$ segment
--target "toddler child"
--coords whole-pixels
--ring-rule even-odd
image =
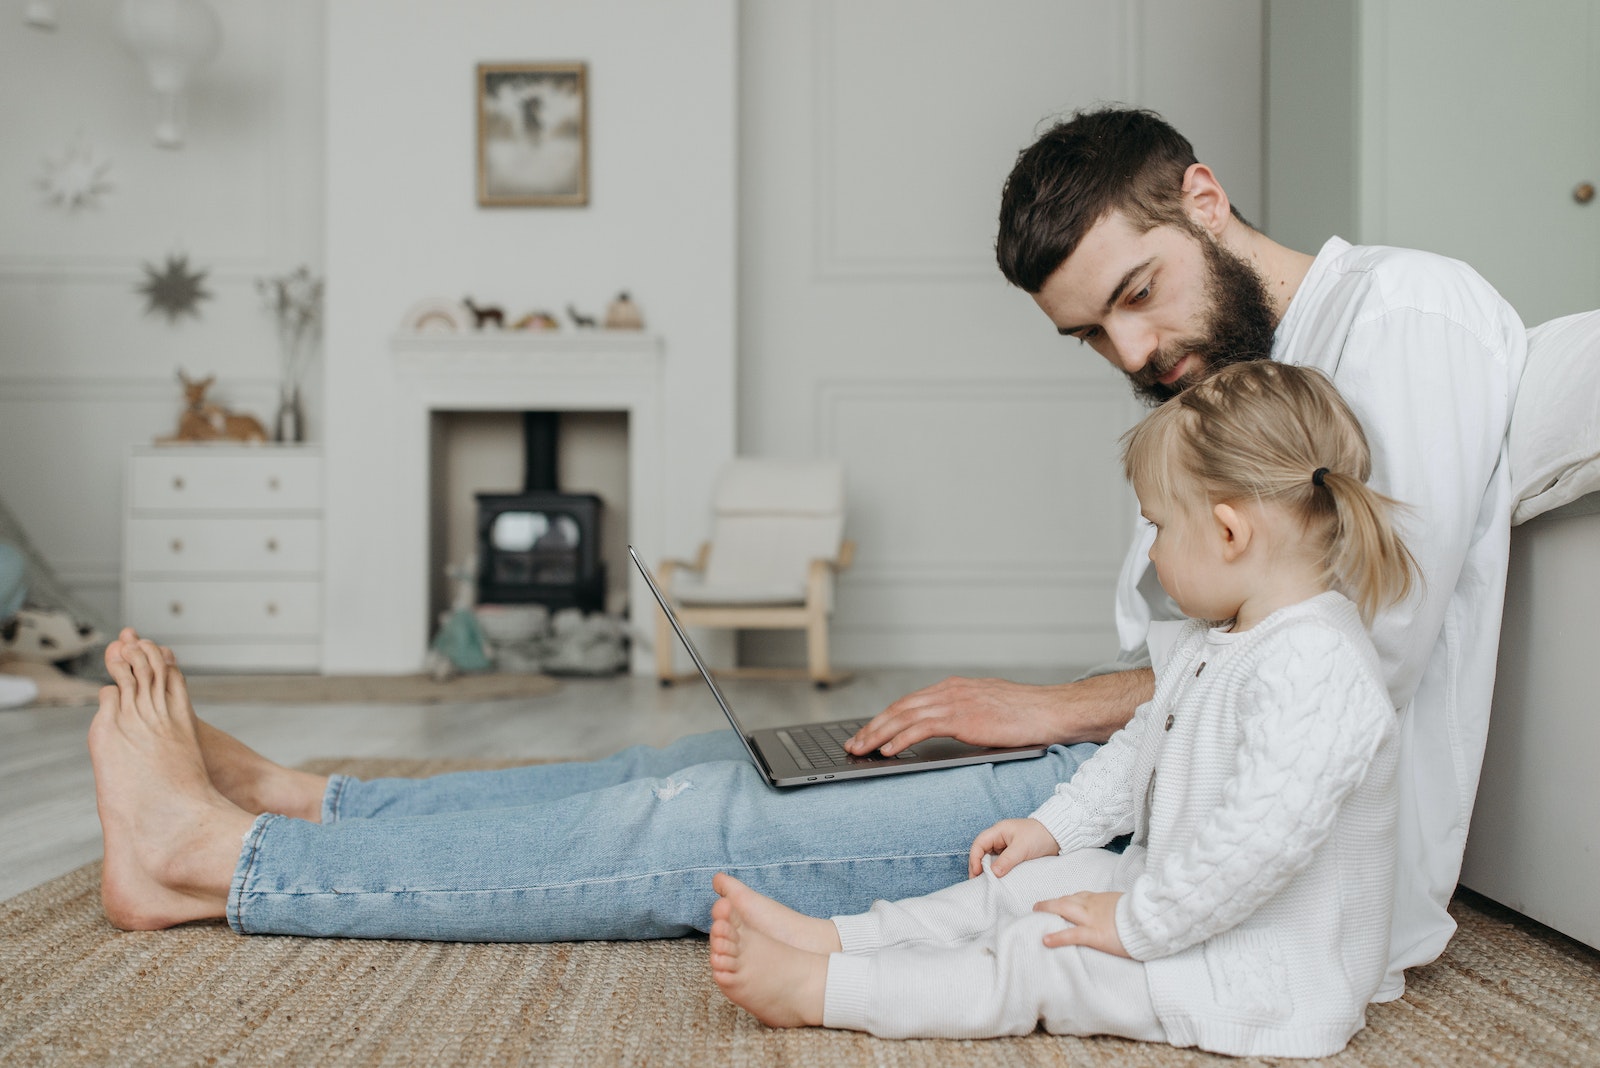
[[[1161,405],[1125,437],[1124,465],[1156,538],[1150,554],[1162,585],[1190,619],[1158,676],[1154,697],[1028,819],[1006,819],[978,836],[970,852],[971,880],[924,897],[876,904],[865,914],[824,920],[801,915],[719,873],[710,942],[713,977],[727,996],[769,1025],[850,1028],[886,1037],[979,1037],[1024,1033],[1110,1034],[1237,1055],[1320,1057],[1337,1053],[1364,1024],[1365,1007],[1385,975],[1395,870],[1397,721],[1365,626],[1379,607],[1410,595],[1415,565],[1388,518],[1394,503],[1366,487],[1371,457],[1360,425],[1328,380],[1315,370],[1259,360],[1230,366]],[[1100,847],[1128,832],[1133,841],[1121,855]]]

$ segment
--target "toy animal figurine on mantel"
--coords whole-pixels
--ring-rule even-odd
[[[205,400],[205,395],[216,379],[214,374],[201,379],[190,379],[181,368],[176,374],[184,389],[187,406],[180,416],[176,434],[155,439],[158,444],[218,441],[265,442],[268,438],[266,430],[261,422],[249,414],[232,411],[222,406]]]
[[[604,328],[614,330],[643,330],[644,323],[641,311],[636,303],[632,300],[627,291],[622,291],[608,307],[604,319]]]
[[[488,328],[500,329],[504,327],[504,311],[501,307],[481,305],[474,302],[470,297],[465,297],[462,302],[474,317],[474,325],[476,329],[481,330]]]
[[[596,319],[591,315],[587,315],[580,312],[569,302],[566,309],[575,326],[581,329],[597,327]]]
[[[532,311],[518,319],[512,324],[512,329],[536,331],[555,330],[560,329],[560,322],[551,314],[544,311]]]

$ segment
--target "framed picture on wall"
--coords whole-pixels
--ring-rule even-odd
[[[586,63],[479,63],[476,68],[475,87],[478,125],[477,150],[477,199],[480,206],[581,205],[588,204],[588,151]]]

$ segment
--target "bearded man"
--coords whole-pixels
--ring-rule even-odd
[[[1002,272],[1032,297],[1061,335],[1077,339],[1127,375],[1136,393],[1156,404],[1232,361],[1264,358],[1319,368],[1330,376],[1365,428],[1373,452],[1373,487],[1410,507],[1400,526],[1421,567],[1424,584],[1419,595],[1379,616],[1372,629],[1391,697],[1402,718],[1399,874],[1389,973],[1380,1000],[1403,992],[1403,970],[1436,959],[1455,927],[1446,910],[1460,867],[1487,731],[1507,565],[1512,496],[1505,438],[1526,353],[1525,328],[1511,306],[1467,265],[1425,252],[1356,245],[1331,237],[1314,257],[1285,247],[1248,225],[1186,139],[1153,112],[1115,108],[1083,113],[1052,128],[1021,154],[1003,193],[997,251]],[[995,680],[952,679],[900,699],[857,735],[856,751],[894,750],[935,734],[979,742],[1001,739],[1097,740],[1123,724],[1137,704],[1150,698],[1176,612],[1145,559],[1154,532],[1138,530],[1121,575],[1116,609],[1123,669],[1055,687],[1027,687]]]

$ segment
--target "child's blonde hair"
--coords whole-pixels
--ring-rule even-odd
[[[1274,502],[1298,517],[1322,564],[1324,582],[1351,597],[1368,625],[1381,607],[1407,597],[1417,580],[1417,563],[1396,532],[1390,514],[1399,504],[1365,485],[1371,469],[1370,451],[1360,424],[1326,376],[1313,369],[1262,360],[1230,365],[1165,402],[1124,436],[1124,470],[1133,486],[1185,507],[1256,500]]]

